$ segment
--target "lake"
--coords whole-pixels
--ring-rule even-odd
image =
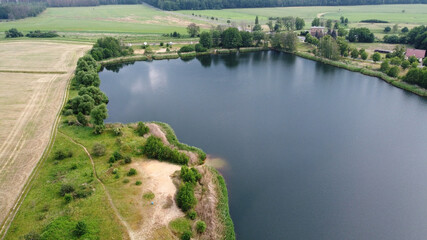
[[[105,69],[100,73],[101,89],[110,98],[108,122],[162,121],[171,124],[181,142],[200,147],[213,157],[222,158],[228,163],[221,171],[228,183],[230,210],[238,239],[326,239],[331,240],[354,239],[426,239],[427,233],[427,100],[389,85],[381,80],[287,54],[274,52],[256,52],[237,55],[205,56],[196,59],[184,61],[180,59],[137,63],[130,65]]]

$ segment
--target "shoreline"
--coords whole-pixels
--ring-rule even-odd
[[[208,55],[216,55],[242,53],[266,51],[276,51],[295,55],[310,60],[319,62],[336,67],[351,71],[360,73],[367,76],[378,78],[393,86],[412,93],[422,97],[427,97],[427,90],[416,85],[409,84],[398,79],[389,76],[382,72],[366,68],[349,65],[339,61],[335,61],[315,56],[305,52],[288,52],[271,48],[255,47],[249,47],[251,48],[229,49],[215,49],[205,52],[199,52],[179,53],[173,52],[169,53],[146,55],[134,55],[126,57],[113,58],[97,62],[103,67],[111,65],[119,64],[132,63],[138,61],[145,61],[177,59],[180,58],[185,60],[199,56]]]

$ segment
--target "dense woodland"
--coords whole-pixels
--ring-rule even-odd
[[[27,4],[23,3],[21,4],[7,3],[5,4],[0,4],[0,19],[20,19],[28,17],[32,17],[36,16],[42,12],[46,9],[47,5],[46,3],[33,3]]]

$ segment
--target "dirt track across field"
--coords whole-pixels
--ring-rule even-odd
[[[54,123],[66,93],[67,84],[73,73],[77,60],[92,46],[61,43],[39,42],[23,42],[14,41],[0,43],[0,102],[0,225],[4,220],[14,205],[30,175],[43,153],[50,139]]]

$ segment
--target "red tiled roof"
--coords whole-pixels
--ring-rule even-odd
[[[426,50],[414,49],[407,49],[405,54],[407,57],[414,56],[417,58],[424,58],[426,53]]]

